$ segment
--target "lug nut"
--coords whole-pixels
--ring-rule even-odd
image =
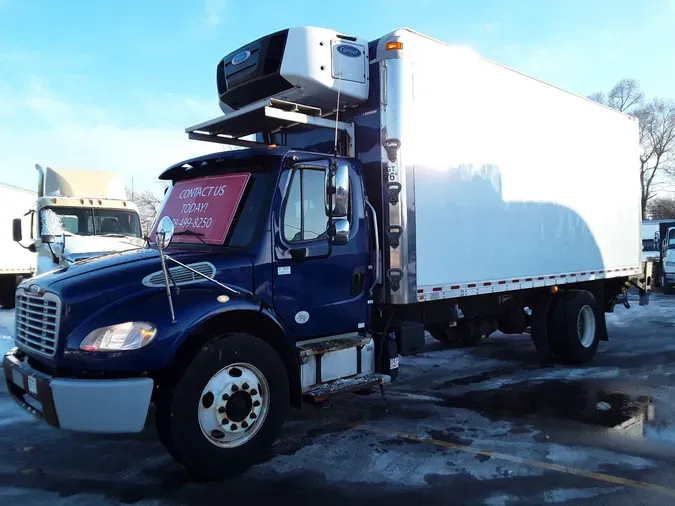
[[[258,393],[256,389],[252,389],[250,392],[251,395],[257,395]]]
[[[226,410],[224,406],[223,408],[222,406],[218,408],[218,413],[221,414],[225,413]]]
[[[231,386],[233,387],[231,388],[232,392],[235,392],[239,390],[239,388],[236,384]]]
[[[248,423],[245,421],[244,420],[241,424],[242,428],[246,428],[248,427]]]
[[[233,432],[234,431],[238,429],[238,427],[235,423],[231,424],[230,428]]]
[[[257,415],[256,414],[252,412],[251,414],[250,412],[250,418],[252,419],[256,419],[257,417]]]
[[[253,406],[255,407],[259,407],[260,405],[260,401],[257,400],[253,402]]]
[[[221,422],[222,425],[227,425],[229,422],[230,421],[226,418],[223,418]]]
[[[222,400],[225,401],[229,400],[229,395],[227,394],[223,394],[222,396]]]
[[[242,387],[244,390],[248,390],[249,388],[249,387],[248,383],[244,383],[242,386]]]

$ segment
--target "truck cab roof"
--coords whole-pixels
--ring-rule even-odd
[[[178,181],[211,174],[217,164],[219,168],[240,167],[250,166],[272,158],[282,159],[293,153],[300,160],[306,160],[319,157],[325,158],[329,156],[324,153],[300,151],[284,147],[273,147],[269,148],[252,148],[213,153],[182,161],[168,168],[159,176],[160,180]]]

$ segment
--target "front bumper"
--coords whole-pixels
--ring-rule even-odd
[[[9,393],[20,406],[52,426],[70,430],[97,433],[136,433],[141,431],[145,425],[154,384],[151,378],[111,379],[77,379],[53,377],[36,370],[28,364],[27,357],[17,348],[13,348],[4,356],[3,363],[4,374]]]

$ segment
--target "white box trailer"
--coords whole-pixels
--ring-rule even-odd
[[[23,279],[32,276],[35,271],[36,255],[13,241],[13,219],[18,212],[28,211],[36,199],[36,193],[25,189],[3,183],[0,183],[0,306],[6,309],[14,307],[14,291],[19,282]]]
[[[383,87],[382,128],[387,138],[398,140],[398,156],[395,163],[383,157],[391,187],[401,184],[399,206],[389,206],[387,231],[400,234],[401,248],[388,248],[387,268],[402,270],[401,289],[389,292],[389,300],[398,303],[465,296],[639,274],[641,263],[640,189],[636,162],[639,153],[638,120],[458,48],[408,30],[400,30],[380,40],[377,55],[386,54],[386,44],[396,42],[404,49],[383,62],[379,76]]]

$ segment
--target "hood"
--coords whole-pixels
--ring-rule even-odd
[[[130,236],[87,236],[71,235],[65,237],[65,249],[60,241],[53,245],[53,250],[57,256],[63,255],[66,259],[78,260],[95,256],[100,256],[112,252],[118,252],[142,247],[145,241],[141,238]]]
[[[135,250],[116,253],[78,262],[69,266],[52,271],[25,281],[22,286],[28,290],[33,284],[58,296],[61,303],[61,319],[59,323],[59,350],[56,358],[46,361],[55,363],[59,361],[71,338],[77,341],[85,336],[76,333],[80,327],[87,331],[89,325],[93,328],[101,322],[119,323],[133,318],[150,318],[158,324],[168,318],[168,306],[159,252],[148,247]],[[236,290],[244,298],[250,298],[253,284],[253,262],[246,252],[222,247],[183,245],[169,248],[166,253],[172,258]],[[214,295],[224,292],[217,285],[193,276],[189,271],[167,260],[167,267],[174,270],[172,276],[180,290],[172,290],[174,304],[180,321],[191,322],[201,309],[200,302],[216,300]],[[77,347],[71,343],[70,348]]]
[[[36,276],[25,281],[25,285],[38,284],[43,288],[51,291],[60,292],[73,286],[86,285],[86,292],[92,292],[92,285],[99,284],[98,289],[102,291],[114,287],[140,285],[145,277],[162,270],[157,250],[149,248],[138,248],[85,259],[64,267]],[[234,269],[238,272],[251,269],[253,263],[244,252],[218,247],[200,246],[171,247],[167,252],[173,258],[188,265],[199,262],[208,262],[214,265],[217,277],[222,282],[230,282],[228,272]],[[249,280],[241,288],[248,290],[253,281]],[[167,262],[168,267],[175,266],[171,262]],[[240,277],[236,276],[239,282],[243,281]]]

